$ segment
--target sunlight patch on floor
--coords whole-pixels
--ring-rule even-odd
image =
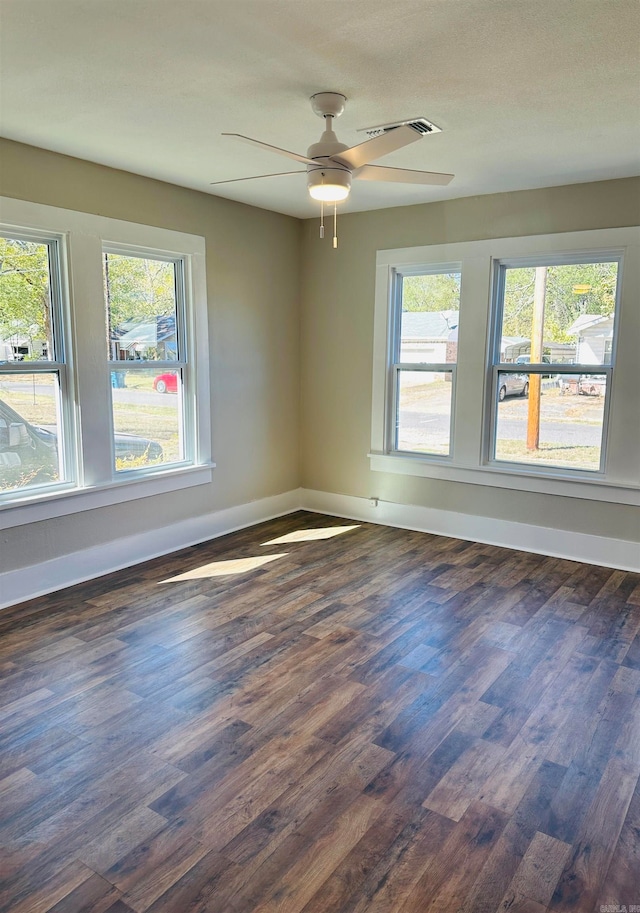
[[[285,557],[287,553],[281,554],[216,561],[196,568],[182,574],[160,581],[160,583],[168,583],[188,580],[212,578],[230,575],[237,575],[249,572],[275,560]]]
[[[359,528],[359,524],[358,525],[346,526],[330,527],[313,529],[301,529],[269,541],[264,543],[263,546],[270,545],[327,539],[355,529]]]

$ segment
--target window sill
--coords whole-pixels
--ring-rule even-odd
[[[557,496],[640,506],[640,489],[627,484],[608,481],[599,476],[587,478],[583,475],[570,478],[563,474],[527,472],[520,467],[513,469],[493,466],[477,467],[465,467],[433,459],[373,452],[369,454],[371,470],[469,484],[532,492]]]
[[[211,482],[214,463],[171,469],[141,478],[119,479],[113,482],[81,489],[77,488],[27,496],[17,501],[0,505],[0,529],[5,529],[85,511],[206,484]]]

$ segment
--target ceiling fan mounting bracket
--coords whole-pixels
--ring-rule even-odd
[[[313,111],[320,117],[339,117],[344,111],[346,100],[346,96],[340,93],[330,92],[322,92],[312,95],[310,99]]]

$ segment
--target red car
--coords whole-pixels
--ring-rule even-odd
[[[156,377],[153,382],[153,386],[156,391],[160,393],[177,393],[177,375],[174,371],[168,373],[164,373]]]

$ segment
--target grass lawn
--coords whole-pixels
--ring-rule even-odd
[[[560,443],[540,443],[538,450],[528,450],[525,442],[516,440],[499,440],[496,449],[496,459],[534,464],[546,464],[555,466],[596,471],[600,469],[600,448],[593,446],[564,445]]]
[[[114,404],[114,425],[117,432],[140,436],[160,443],[163,448],[164,456],[163,462],[173,462],[180,459],[179,440],[179,422],[177,397],[157,395],[161,403],[152,405],[120,402]],[[29,423],[38,426],[57,427],[56,401],[53,395],[53,381],[48,377],[48,383],[51,387],[51,393],[36,393],[14,390],[10,381],[6,383],[4,379],[0,391],[0,398],[10,406]],[[141,391],[152,392],[152,378],[137,376]],[[37,382],[40,386],[45,379],[38,376]],[[20,380],[23,386],[25,382],[24,375]]]
[[[119,403],[114,404],[114,425],[117,432],[136,435],[155,441],[162,445],[164,456],[163,462],[173,462],[180,459],[179,442],[179,419],[177,407],[177,397],[173,397],[169,405],[154,405]]]

